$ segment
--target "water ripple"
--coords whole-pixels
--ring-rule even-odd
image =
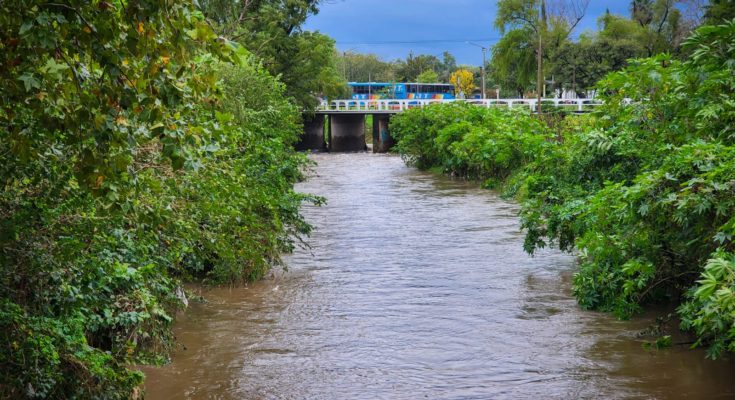
[[[672,398],[728,396],[735,392],[730,382],[735,370],[732,363],[708,364],[699,352],[680,351],[652,354],[644,352],[632,333],[647,321],[620,322],[606,315],[580,311],[569,293],[570,275],[574,268],[574,257],[546,250],[531,258],[522,251],[523,234],[518,230],[518,207],[475,185],[406,168],[397,156],[366,154],[321,154],[313,157],[320,164],[311,178],[298,189],[328,198],[326,207],[304,207],[307,218],[316,228],[308,250],[301,249],[288,259],[289,272],[244,288],[211,290],[204,293],[210,303],[194,306],[178,322],[175,335],[186,348],[178,351],[171,366],[148,370],[147,398],[158,399],[463,399]]]

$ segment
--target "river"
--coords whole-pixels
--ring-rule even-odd
[[[243,288],[215,288],[201,293],[209,302],[193,305],[178,320],[174,331],[180,344],[171,364],[160,368],[146,368],[146,399],[570,399],[583,398],[698,399],[735,398],[735,363],[731,360],[707,361],[701,351],[678,345],[663,351],[645,351],[637,334],[651,323],[651,316],[620,322],[610,315],[579,310],[570,292],[570,281],[575,268],[574,257],[553,250],[543,251],[532,257],[524,254],[517,215],[518,206],[472,184],[409,168],[395,155],[357,154],[313,154],[318,165],[309,180],[297,186],[299,190],[327,197],[328,205],[304,209],[305,216],[317,228],[308,241],[311,249],[299,249],[287,259],[289,270]]]

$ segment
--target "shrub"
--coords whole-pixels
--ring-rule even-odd
[[[686,43],[693,56],[685,62],[676,62],[668,54],[630,62],[626,69],[610,74],[598,85],[606,104],[587,118],[570,117],[552,124],[559,130],[552,141],[545,128],[528,116],[479,109],[469,110],[467,105],[435,106],[406,112],[395,119],[392,126],[400,140],[398,149],[408,162],[421,168],[437,166],[448,172],[479,179],[500,180],[521,202],[521,225],[526,230],[525,249],[530,252],[551,244],[567,251],[578,251],[581,266],[574,278],[574,292],[583,308],[611,311],[623,319],[639,311],[648,303],[660,301],[684,301],[678,311],[684,329],[693,330],[698,337],[697,345],[710,345],[708,354],[713,357],[735,349],[733,318],[732,257],[735,228],[735,102],[731,93],[735,83],[735,20],[724,25],[700,27]]]
[[[0,184],[0,363],[0,398],[132,398],[143,375],[126,367],[133,363],[163,363],[172,344],[172,315],[180,306],[181,279],[202,279],[220,284],[260,278],[309,226],[299,217],[299,204],[312,198],[292,191],[305,160],[290,147],[299,132],[299,111],[286,100],[282,85],[253,62],[245,51],[217,37],[189,2],[149,0],[128,3],[125,7],[106,2],[72,2],[68,5],[13,1],[0,3]]]

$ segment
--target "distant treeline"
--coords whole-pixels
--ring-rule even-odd
[[[486,86],[489,91],[500,89],[503,96],[510,97],[524,96],[536,90],[539,31],[542,31],[543,57],[543,75],[547,91],[564,90],[577,93],[582,96],[607,74],[625,67],[629,59],[650,56],[661,53],[670,53],[675,59],[684,59],[690,55],[682,46],[682,42],[697,27],[706,23],[715,23],[735,18],[735,2],[727,0],[698,1],[680,0],[634,0],[630,2],[630,12],[627,16],[606,13],[598,17],[599,30],[586,31],[574,38],[571,34],[575,24],[586,13],[585,0],[566,0],[548,5],[545,20],[540,14],[541,0],[498,0],[498,17],[493,25],[502,32],[501,40],[489,47]],[[434,55],[410,54],[404,59],[386,61],[373,54],[364,54],[348,51],[335,53],[335,64],[339,73],[348,81],[427,82],[449,83],[450,74],[459,68],[472,70],[475,84],[480,86],[481,70],[478,66],[458,65],[454,56],[446,50],[440,58]]]

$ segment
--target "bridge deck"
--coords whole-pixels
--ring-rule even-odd
[[[318,109],[314,112],[320,115],[343,114],[358,114],[369,115],[380,114],[391,115],[399,113],[404,110],[388,110],[366,109],[345,109],[341,110],[331,109]]]
[[[461,100],[455,99],[447,100],[391,99],[381,99],[379,100],[337,100],[329,102],[322,102],[316,112],[318,114],[328,115],[335,114],[396,114],[411,108],[421,108],[433,104],[443,104],[457,102],[462,102],[482,107],[501,107],[516,108],[521,107],[536,111],[537,99],[471,99]],[[541,99],[542,107],[552,107],[558,109],[564,109],[575,112],[585,112],[590,111],[595,107],[602,105],[601,101],[593,99]]]

